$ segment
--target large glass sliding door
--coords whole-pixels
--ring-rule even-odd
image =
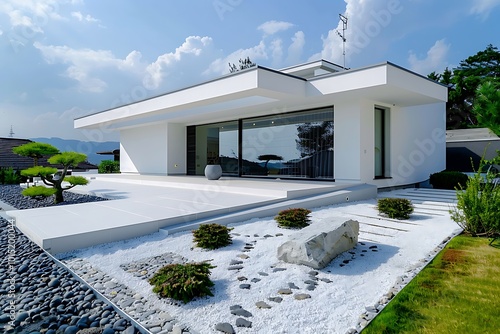
[[[240,120],[228,122],[188,127],[188,174],[203,175],[204,168],[208,164],[217,163],[221,165],[225,175],[236,175],[245,176],[333,179],[334,153],[334,116],[333,107]]]
[[[324,178],[329,179],[333,178],[333,151],[334,147],[333,136],[333,107],[321,109],[242,120],[242,166],[241,175],[248,176],[290,177],[295,178]]]
[[[238,164],[238,121],[227,122],[198,126],[195,129],[195,135],[192,141],[195,141],[194,150],[195,167],[194,174],[199,175],[203,175],[205,166],[209,164],[220,164],[224,174],[239,175]],[[189,142],[187,147],[190,147]]]

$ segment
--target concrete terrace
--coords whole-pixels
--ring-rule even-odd
[[[250,219],[273,216],[280,210],[297,206],[309,208],[361,200],[376,197],[377,191],[376,186],[365,184],[343,184],[331,182],[238,178],[222,178],[216,181],[209,181],[203,177],[181,176],[121,175],[82,174],[91,180],[89,185],[75,188],[71,191],[112,199],[107,201],[24,210],[14,210],[6,212],[15,219],[16,226],[34,242],[47,251],[54,254],[105,243],[133,238],[160,231],[170,233],[197,228],[198,224],[216,222],[222,224],[227,224]]]

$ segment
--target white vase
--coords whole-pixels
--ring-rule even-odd
[[[204,172],[207,179],[210,180],[218,180],[222,175],[222,169],[220,165],[207,165],[205,168]]]

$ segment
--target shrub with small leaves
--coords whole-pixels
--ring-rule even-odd
[[[25,196],[34,197],[32,198],[38,199],[42,199],[46,197],[50,197],[56,193],[56,189],[43,186],[33,186],[23,190],[22,193]]]
[[[280,227],[287,228],[303,228],[309,225],[310,220],[309,218],[310,210],[303,208],[292,208],[280,211],[276,217],[274,217]]]
[[[389,218],[398,219],[409,219],[410,215],[414,209],[413,205],[410,200],[401,198],[382,198],[384,199],[379,199],[377,207],[380,213],[386,214]]]
[[[211,269],[216,268],[207,262],[201,262],[197,263],[177,264],[171,264],[161,268],[148,282],[154,286],[152,291],[164,298],[170,298],[187,303],[196,297],[207,296],[214,296],[210,290],[214,283],[209,279]]]
[[[197,248],[198,247],[211,250],[217,249],[231,244],[232,240],[231,235],[228,233],[233,229],[226,226],[217,224],[203,224],[196,230],[192,231]]]
[[[460,188],[465,188],[469,177],[465,174],[457,171],[443,171],[437,173],[431,174],[429,181],[433,188],[438,189],[443,189],[454,190]]]

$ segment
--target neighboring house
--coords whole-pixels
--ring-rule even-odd
[[[478,169],[481,157],[490,160],[498,156],[498,151],[500,151],[500,138],[487,128],[474,128],[470,129],[447,130],[446,134],[446,169],[451,171],[472,172]]]
[[[91,131],[120,131],[120,166],[122,173],[171,175],[202,175],[206,164],[220,163],[226,175],[245,177],[294,178],[370,183],[382,187],[419,183],[428,179],[430,174],[445,169],[445,104],[447,100],[447,87],[389,62],[361,68],[348,70],[327,61],[322,60],[278,70],[257,66],[206,82],[126,105],[76,119],[75,128]],[[264,162],[257,158],[262,155],[275,155],[283,157],[280,171],[264,167]]]
[[[28,168],[33,167],[34,163],[33,159],[28,157],[21,156],[13,153],[12,148],[23,145],[33,141],[26,139],[12,138],[8,138],[0,138],[0,169],[6,169],[11,167],[15,170],[22,170]],[[94,165],[87,162],[79,164],[77,168],[73,168],[73,170],[85,171],[91,169],[97,169],[97,166]],[[38,166],[51,166],[48,162],[46,157],[38,159]],[[62,166],[53,165],[57,168],[62,168]]]

